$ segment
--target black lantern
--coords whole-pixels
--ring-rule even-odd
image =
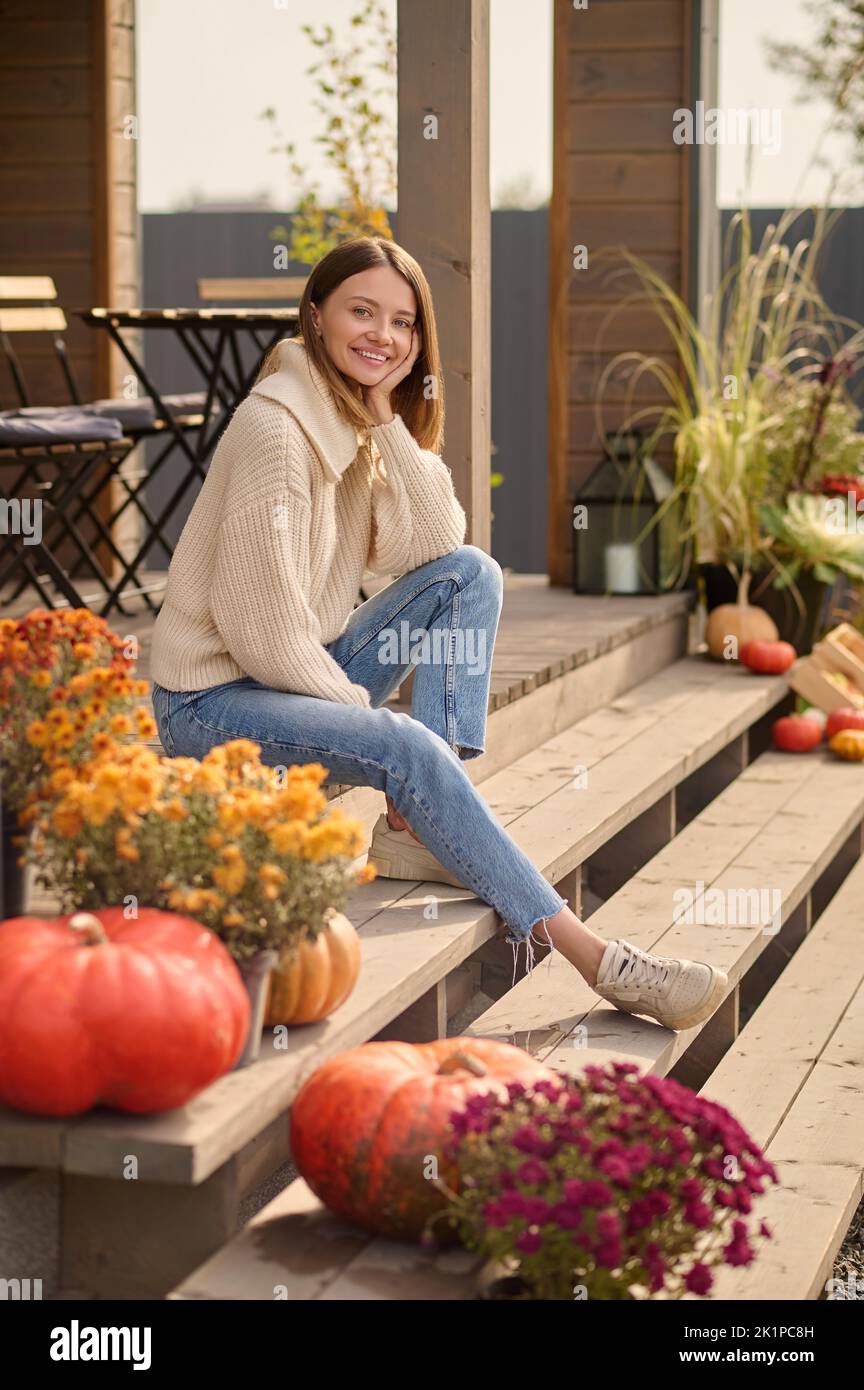
[[[657,593],[668,586],[668,576],[676,557],[675,520],[671,509],[657,520],[659,507],[670,494],[673,485],[661,467],[645,453],[641,433],[635,430],[606,437],[603,459],[585,481],[572,505],[573,549],[572,585],[574,593],[626,595]]]

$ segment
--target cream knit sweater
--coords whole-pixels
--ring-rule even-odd
[[[339,414],[332,394],[300,341],[286,339],[280,346],[280,369],[256,385],[236,409],[220,441],[170,562],[165,599],[154,626],[150,676],[169,691],[200,690],[248,675],[271,688],[369,707],[370,697],[364,686],[352,683],[324,646],[342,633],[356,600],[364,569],[380,575],[399,575],[452,551],[464,542],[466,518],[453,490],[450,472],[439,456],[420,447],[400,417],[370,430],[370,443],[360,446],[357,433]]]

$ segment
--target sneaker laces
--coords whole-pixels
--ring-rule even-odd
[[[653,989],[664,986],[667,982],[670,974],[670,963],[662,958],[651,955],[627,942],[621,942],[615,955],[612,972],[612,983],[639,988],[646,986]],[[622,955],[626,958],[624,965],[619,967],[619,962]]]

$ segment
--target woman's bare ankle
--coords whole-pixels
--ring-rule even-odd
[[[596,983],[602,958],[608,943],[600,937],[566,905],[554,916],[540,922],[532,929],[535,937],[548,942],[575,967],[592,988]]]
[[[395,831],[407,830],[419,843],[422,843],[405,819],[401,815],[388,797],[386,800],[386,817],[389,828]]]

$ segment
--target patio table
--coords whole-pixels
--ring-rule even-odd
[[[263,356],[276,341],[297,332],[298,308],[212,308],[112,309],[100,307],[76,311],[84,323],[107,334],[126,359],[155,411],[155,429],[166,438],[166,446],[155,463],[134,488],[121,478],[126,495],[122,509],[134,504],[144,524],[136,554],[124,563],[120,578],[112,587],[109,606],[121,609],[120,591],[141,593],[150,610],[156,612],[148,587],[138,572],[153,544],[158,541],[170,556],[173,550],[163,530],[194,480],[206,477],[206,465],[223,430],[237,405],[250,391]],[[144,364],[143,353],[129,338],[143,329],[172,333],[201,377],[205,402],[193,425],[181,419],[169,398],[160,392]],[[164,506],[154,516],[141,495],[152,476],[170,460],[175,465],[176,484]],[[111,471],[119,476],[122,460]],[[134,398],[126,404],[135,407]]]

